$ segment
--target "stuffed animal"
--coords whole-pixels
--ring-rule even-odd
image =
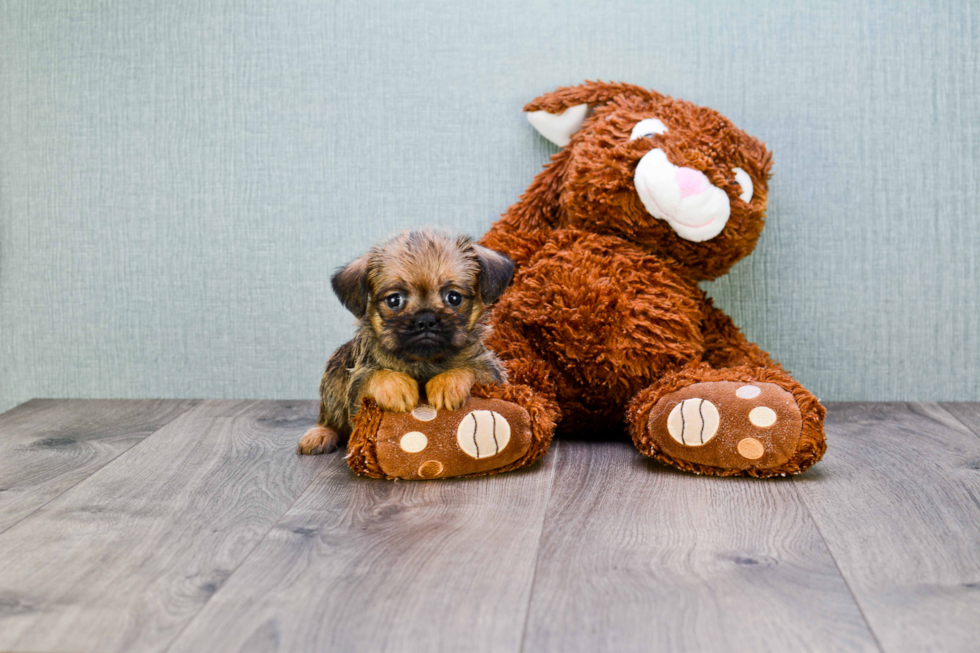
[[[553,433],[606,433],[625,426],[639,452],[685,471],[711,475],[769,477],[803,472],[820,459],[826,448],[823,429],[824,407],[761,348],[747,341],[729,317],[716,308],[697,284],[720,276],[753,250],[764,224],[771,156],[764,146],[715,111],[629,84],[590,82],[543,95],[525,107],[530,123],[561,149],[520,198],[480,241],[487,247],[508,254],[516,264],[514,280],[492,311],[493,332],[486,342],[505,365],[511,385],[478,387],[470,404],[448,414],[427,411],[399,414],[383,413],[368,402],[349,444],[349,464],[358,473],[387,478],[429,478],[496,473],[528,465],[545,453]]]

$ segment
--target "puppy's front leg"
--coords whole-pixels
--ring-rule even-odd
[[[394,412],[409,412],[418,404],[419,398],[418,383],[411,377],[403,373],[387,370],[378,370],[371,375],[365,385],[364,395],[373,398],[383,410]]]
[[[471,389],[476,380],[474,372],[468,368],[455,368],[441,373],[430,379],[426,385],[426,391],[428,403],[438,410],[455,410],[463,406],[469,397]]]

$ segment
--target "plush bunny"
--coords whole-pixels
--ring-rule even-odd
[[[492,473],[528,465],[546,452],[552,433],[609,433],[624,424],[640,452],[679,469],[705,474],[765,477],[801,473],[820,459],[826,448],[823,429],[824,407],[759,347],[747,341],[728,316],[716,308],[697,284],[720,276],[753,250],[764,224],[771,156],[764,146],[715,111],[629,84],[590,82],[543,95],[525,107],[530,122],[544,136],[562,148],[519,199],[482,239],[481,244],[510,256],[516,264],[514,280],[492,311],[493,333],[486,342],[504,364],[512,387],[486,387],[479,392],[511,408],[478,412],[472,405],[440,418],[449,422],[427,438],[463,452],[489,437],[479,426],[507,422],[508,434],[522,449],[504,457],[505,447],[471,465],[440,465],[440,477]],[[410,418],[385,415],[370,405],[350,444],[352,469],[375,476],[426,479],[426,474],[386,473],[377,461],[377,434],[387,426],[391,443],[403,432],[425,431]],[[404,468],[426,464],[424,452]]]

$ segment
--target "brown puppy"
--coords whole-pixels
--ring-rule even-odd
[[[466,236],[451,237],[443,233],[424,230],[404,233],[379,245],[335,274],[331,284],[340,301],[360,320],[355,338],[338,349],[328,361],[320,386],[321,404],[317,426],[306,432],[296,449],[301,455],[331,452],[350,432],[363,397],[373,398],[384,411],[409,412],[420,402],[419,386],[423,385],[428,403],[437,409],[454,410],[465,404],[474,383],[505,382],[505,373],[494,355],[484,347],[489,305],[498,299],[512,278],[514,264],[508,257],[478,245]]]

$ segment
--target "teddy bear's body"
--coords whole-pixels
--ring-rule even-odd
[[[528,385],[554,404],[559,432],[610,432],[624,422],[642,452],[684,469],[706,473],[766,476],[803,471],[821,456],[825,448],[822,429],[823,407],[759,347],[747,341],[728,317],[714,306],[697,283],[719,276],[752,250],[763,226],[770,156],[766,148],[714,111],[625,84],[590,83],[549,93],[524,108],[542,133],[564,146],[521,198],[483,238],[484,245],[510,255],[517,265],[514,281],[495,308],[490,346],[505,363],[512,383]],[[568,132],[555,134],[551,121]],[[568,115],[581,114],[569,127]]]
[[[559,429],[568,432],[612,426],[623,421],[627,402],[639,391],[655,382],[666,373],[701,359],[705,349],[704,314],[707,305],[704,295],[695,282],[683,276],[669,263],[615,236],[601,235],[565,228],[551,233],[537,254],[520,267],[514,281],[495,310],[494,330],[488,346],[506,354],[515,341],[536,349],[539,375],[546,371],[551,384],[535,383],[540,387],[551,387],[563,413]],[[484,239],[492,243],[492,232]]]

